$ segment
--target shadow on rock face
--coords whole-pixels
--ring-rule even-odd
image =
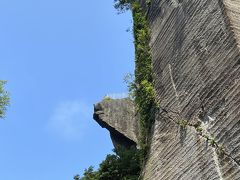
[[[96,121],[102,128],[106,128],[110,133],[111,138],[114,146],[117,149],[121,147],[127,148],[136,147],[137,147],[138,131],[138,124],[137,120],[135,116],[134,104],[130,99],[126,98],[122,99],[108,99],[94,105],[94,112],[93,117]]]

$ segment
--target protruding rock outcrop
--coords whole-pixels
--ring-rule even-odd
[[[114,99],[106,98],[101,102],[95,105],[94,106],[94,119],[98,122],[100,126],[109,130],[115,148],[117,148],[119,145],[125,147],[137,146],[138,142],[138,125],[137,120],[135,114],[135,110],[133,102],[129,99],[128,98],[120,99]]]

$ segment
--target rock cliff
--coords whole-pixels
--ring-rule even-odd
[[[111,137],[111,138],[116,149],[119,146],[123,146],[127,148],[133,146],[137,146],[138,140],[138,134],[139,134],[138,130],[138,126],[137,119],[135,113],[134,103],[129,99],[128,98],[120,99],[114,99],[106,98],[101,102],[97,103],[94,107],[94,113],[93,118],[98,122],[100,126],[109,130]]]
[[[150,150],[142,175],[143,179],[150,180],[222,180],[240,180],[240,0],[152,0],[149,8],[143,0],[139,1],[146,12],[151,31],[151,40],[150,44],[153,58],[153,68],[155,76],[155,87],[157,94],[157,99],[162,109],[157,113],[155,123],[152,128]],[[127,108],[123,109],[122,100],[114,102],[115,107],[109,108],[109,103],[104,102],[100,111],[104,111],[105,123],[115,130],[137,143],[138,133],[136,119],[132,118],[134,114],[131,110],[131,116],[127,117]]]
[[[157,97],[165,113],[158,113],[152,136],[151,148],[148,160],[145,168],[144,179],[204,179],[208,180],[213,179],[240,179],[240,91],[240,53],[238,44],[239,40],[239,29],[240,21],[239,14],[240,10],[239,5],[239,1],[205,0],[174,0],[170,1],[162,0],[161,1],[153,0],[150,8],[148,11],[148,18],[152,32],[151,45],[153,57],[153,66],[156,77],[156,83]],[[205,135],[210,138],[220,146],[224,146],[224,153],[221,155],[216,148],[209,145],[205,138],[199,135],[195,128],[191,126],[187,126],[183,129],[176,122],[184,120],[194,123],[194,121],[200,121]]]

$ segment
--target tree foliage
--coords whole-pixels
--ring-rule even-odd
[[[98,170],[94,171],[93,167],[91,166],[87,169],[85,169],[83,177],[81,179],[78,174],[73,178],[76,180],[137,180],[140,174],[140,155],[139,150],[134,149],[136,148],[126,149],[123,148],[118,150],[119,151],[114,150],[114,154],[108,155],[107,156],[105,160],[101,163]]]
[[[4,118],[5,116],[6,109],[9,104],[9,95],[7,91],[5,91],[4,86],[6,83],[6,81],[0,80],[0,118]]]
[[[131,5],[133,1],[134,0],[114,0],[115,3],[114,6],[120,13],[124,12],[130,9]]]

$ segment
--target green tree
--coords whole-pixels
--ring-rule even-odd
[[[80,180],[80,176],[79,175],[75,175],[74,178],[74,180]]]
[[[4,118],[5,116],[6,109],[9,104],[9,96],[8,92],[4,90],[4,86],[6,83],[6,81],[0,80],[0,118]]]
[[[114,0],[115,3],[114,6],[119,12],[120,13],[124,12],[130,9],[131,5],[131,3],[135,0]]]
[[[84,177],[79,180],[98,180],[99,179],[99,175],[97,171],[94,171],[93,166],[91,166],[87,169],[85,169],[84,173]]]
[[[117,164],[119,160],[118,156],[114,154],[110,155],[107,155],[106,159],[100,164],[99,171],[99,180],[110,180],[114,179],[118,180],[120,179],[120,175],[119,173],[120,169],[119,169]]]
[[[92,166],[85,170],[84,175],[81,179],[78,175],[78,178],[73,178],[76,180],[137,180],[140,174],[140,155],[139,150],[138,150],[134,148],[129,149],[121,148],[117,150],[119,151],[114,150],[114,154],[108,155],[107,156],[105,160],[101,163],[98,170],[94,171]]]

